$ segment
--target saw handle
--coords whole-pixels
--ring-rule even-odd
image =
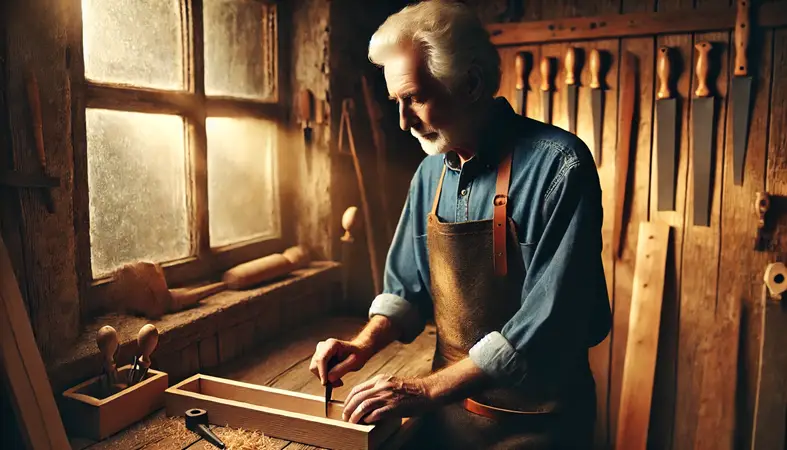
[[[658,49],[658,56],[657,69],[659,81],[659,88],[657,92],[657,99],[667,99],[672,97],[672,93],[670,88],[671,72],[671,65],[669,47],[663,46]]]
[[[736,52],[735,53],[735,59],[734,76],[748,76],[748,65],[747,52],[750,35],[750,0],[737,0],[737,6],[736,23],[734,35]]]
[[[540,90],[545,92],[551,90],[551,66],[549,57],[543,57],[540,63],[540,67],[541,81]]]
[[[576,85],[576,76],[575,72],[576,66],[576,59],[575,50],[573,47],[569,47],[567,50],[564,63],[565,65],[566,76],[565,81],[566,85]]]
[[[150,367],[151,363],[150,356],[156,347],[158,343],[159,334],[157,328],[151,324],[145,324],[140,330],[137,337],[138,349],[140,353],[138,361],[141,368],[145,369]]]
[[[709,53],[711,49],[711,44],[706,41],[701,41],[694,46],[698,53],[695,72],[698,80],[698,84],[694,94],[698,97],[710,97],[710,90],[708,86],[709,58]]]
[[[524,55],[521,51],[515,55],[515,69],[516,81],[515,88],[518,90],[523,90],[525,86],[525,79],[526,65]]]
[[[601,69],[601,59],[600,54],[598,50],[594,48],[590,51],[588,64],[589,64],[590,77],[589,86],[592,89],[600,89],[601,87],[600,75]]]

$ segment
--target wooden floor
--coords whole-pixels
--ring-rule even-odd
[[[329,318],[294,330],[236,361],[213,370],[208,374],[236,380],[316,395],[322,395],[325,391],[315,376],[308,369],[310,360],[318,341],[331,337],[345,339],[353,337],[366,321],[358,318]],[[210,450],[214,447],[185,429],[182,418],[167,418],[162,410],[143,421],[101,442],[93,442],[80,439],[72,439],[72,448],[96,450],[107,449],[173,449]],[[373,357],[362,370],[348,374],[343,378],[344,386],[334,389],[333,399],[343,401],[353,386],[379,373],[395,374],[401,376],[411,376],[428,373],[431,366],[435,342],[435,331],[433,326],[429,326],[413,343],[406,345],[395,342]],[[267,438],[264,449],[317,449],[314,447],[272,438]],[[221,427],[213,427],[214,432],[220,437],[231,438],[231,430],[226,430]]]

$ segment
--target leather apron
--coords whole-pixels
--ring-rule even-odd
[[[507,213],[508,194],[511,166],[511,152],[507,153],[498,167],[493,219],[454,223],[442,222],[436,214],[446,167],[442,172],[431,211],[427,219],[427,241],[434,315],[437,331],[437,343],[433,365],[434,371],[467,357],[469,349],[489,332],[498,331],[520,309],[522,285],[526,271],[514,223]],[[420,431],[411,444],[412,448],[469,449],[535,449],[592,448],[592,437],[595,415],[595,388],[585,353],[569,359],[572,367],[561,367],[561,374],[529,366],[525,380],[513,387],[501,387],[488,390],[472,398],[450,404],[424,416]]]

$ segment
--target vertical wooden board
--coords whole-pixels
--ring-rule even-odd
[[[219,363],[217,335],[216,337],[215,335],[204,339],[198,343],[199,347],[198,351],[199,353],[199,365],[201,371],[215,367]]]
[[[565,86],[565,73],[564,64],[565,56],[569,43],[552,43],[541,46],[541,57],[552,57],[552,81],[553,89],[551,98],[552,106],[552,124],[568,131],[568,120],[566,104],[567,98]],[[540,89],[538,95],[541,96]],[[539,121],[541,117],[539,113]]]
[[[675,394],[679,320],[682,252],[684,229],[684,213],[686,200],[687,178],[689,156],[689,112],[694,73],[692,65],[692,35],[670,35],[657,37],[657,47],[665,46],[670,48],[674,75],[673,85],[674,95],[677,100],[676,151],[675,211],[658,211],[656,201],[650,203],[650,221],[660,221],[668,224],[672,227],[665,282],[665,293],[663,301],[660,340],[650,429],[649,444],[653,448],[670,448],[674,424]],[[651,192],[655,198],[657,194],[657,154],[653,151],[651,181]],[[655,132],[654,133],[654,149],[657,145]]]
[[[218,349],[219,361],[223,364],[231,361],[241,353],[241,349],[238,343],[238,339],[237,326],[226,328],[218,331]]]
[[[784,82],[787,77],[787,29],[775,30],[774,44],[772,90],[769,141],[768,151],[766,187],[768,192],[773,195],[782,197],[787,196],[787,87]],[[771,216],[776,216],[774,237],[771,247],[774,251],[777,260],[783,262],[787,261],[787,211],[782,210]],[[785,203],[784,199],[780,199],[783,208]]]
[[[610,436],[614,439],[617,433],[617,419],[619,412],[623,366],[626,351],[630,309],[639,223],[648,220],[652,125],[654,63],[655,59],[653,38],[622,39],[621,46],[621,57],[627,51],[636,55],[638,97],[635,102],[635,118],[619,118],[619,120],[635,120],[632,132],[632,144],[629,149],[618,145],[619,151],[630,150],[628,174],[629,180],[626,195],[627,210],[624,216],[622,233],[624,237],[619,258],[615,261],[613,333],[610,375]],[[624,78],[622,66],[619,80]],[[615,160],[608,160],[611,165]]]
[[[182,379],[200,372],[200,364],[199,343],[195,342],[181,351],[181,368],[179,376],[169,382],[174,384]]]
[[[616,144],[619,55],[620,41],[615,39],[582,43],[579,45],[584,51],[586,61],[591,49],[595,48],[601,53],[603,62],[607,65],[602,70],[603,94],[602,152],[601,165],[597,168],[602,191],[602,207],[605,212],[602,227],[603,246],[602,256],[607,287],[611,307],[613,307],[614,281],[614,261],[611,242],[613,219],[613,214],[605,213],[614,210],[614,196],[607,193],[614,192],[614,157]],[[604,341],[590,350],[590,363],[596,384],[597,404],[596,437],[596,448],[603,449],[608,447],[609,421],[608,415],[609,391],[610,350],[613,337],[611,332]],[[584,69],[581,73],[581,85],[579,93],[578,124],[578,136],[587,143],[593,143],[593,130],[590,100],[589,71]]]
[[[261,342],[275,336],[283,328],[281,322],[282,318],[281,309],[281,302],[277,300],[269,302],[268,303],[265,308],[260,311],[256,318],[255,336],[257,342]]]
[[[640,13],[651,12],[655,10],[657,4],[662,2],[655,0],[621,0],[622,3],[621,8],[622,13],[626,14],[631,13]],[[689,7],[691,7],[691,0],[688,0],[689,3]]]
[[[721,176],[725,144],[727,90],[729,79],[728,64],[730,32],[725,32],[696,34],[693,42],[709,41],[712,46],[709,64],[711,68],[708,84],[715,99],[714,141],[712,150],[711,179],[710,226],[695,226],[693,212],[693,161],[697,143],[692,140],[694,110],[692,110],[689,126],[690,156],[687,169],[688,173],[683,251],[680,301],[679,340],[677,366],[677,387],[676,396],[674,448],[690,448],[694,443],[698,417],[698,398],[701,390],[702,364],[710,342],[706,337],[712,335],[710,326],[713,322],[716,305],[716,293],[718,270],[720,235],[719,218],[720,214]],[[692,73],[696,63],[697,54],[696,50],[691,62]]]
[[[667,255],[670,227],[663,223],[640,222],[639,228],[630,316],[629,329],[622,383],[620,413],[616,438],[619,448],[638,450],[646,449],[657,354],[664,283],[664,274]]]
[[[742,186],[735,186],[733,182],[732,148],[727,144],[724,166],[721,219],[721,238],[718,287],[718,309],[723,310],[741,300],[744,311],[741,325],[742,339],[740,351],[742,364],[737,383],[743,400],[736,415],[723,417],[724,422],[734,419],[738,426],[740,439],[746,449],[751,436],[759,350],[761,310],[760,306],[761,284],[759,268],[767,266],[768,253],[754,251],[753,246],[755,239],[757,220],[753,207],[757,192],[765,188],[765,176],[769,106],[771,95],[772,46],[773,32],[767,30],[762,38],[754,36],[749,53],[758,57],[750,59],[750,73],[753,78],[752,107]],[[724,349],[733,343],[733,336],[726,336],[727,344],[718,344],[719,349]],[[728,111],[727,128],[730,134],[733,105]]]

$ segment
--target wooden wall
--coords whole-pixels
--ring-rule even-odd
[[[765,190],[774,195],[787,195],[787,89],[783,82],[787,73],[787,29],[753,30],[750,63],[755,87],[743,186],[732,184],[732,121],[730,91],[732,34],[728,32],[692,33],[654,37],[610,39],[500,48],[505,71],[500,94],[514,102],[514,53],[524,50],[532,53],[535,62],[542,56],[556,56],[560,66],[553,103],[554,124],[567,129],[562,62],[568,45],[584,50],[586,56],[592,47],[609,52],[612,61],[606,76],[602,163],[599,169],[604,196],[604,264],[614,315],[612,335],[591,352],[599,392],[599,445],[614,444],[631,298],[638,225],[640,221],[664,221],[672,227],[649,436],[649,449],[730,448],[724,438],[733,435],[738,448],[749,448],[758,360],[761,285],[766,263],[786,259],[785,220],[781,217],[773,250],[764,254],[753,250],[757,219],[754,206],[756,192]],[[712,62],[716,69],[712,82],[717,92],[715,147],[710,227],[693,226],[692,114],[690,100],[696,87],[694,43],[709,40],[715,49]],[[656,211],[655,123],[655,52],[659,46],[671,46],[681,65],[678,81],[680,141],[675,211]],[[627,195],[630,208],[625,223],[622,254],[616,258],[612,252],[612,221],[615,202],[613,195],[617,128],[618,114],[621,52],[632,52],[638,58],[639,82],[635,128],[636,147],[632,149],[629,172],[632,177]],[[624,0],[550,1],[525,1],[523,20],[543,20],[568,17],[637,12],[704,11],[730,6],[729,0],[669,0],[649,1]],[[577,133],[592,148],[593,138],[587,70],[582,70]],[[531,72],[527,115],[541,120],[538,69]],[[499,18],[501,2],[476,2],[480,15],[490,22]],[[743,306],[740,338],[732,328],[738,304]],[[724,395],[737,367],[737,398]],[[740,342],[740,359],[736,361],[729,355]]]

